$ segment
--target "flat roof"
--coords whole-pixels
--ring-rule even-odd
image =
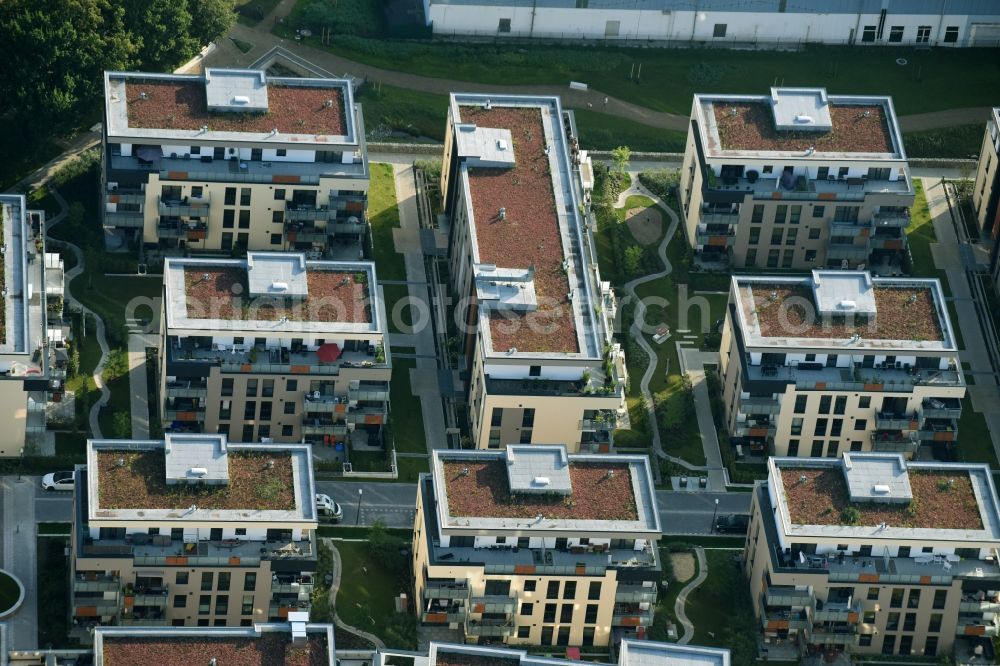
[[[598,325],[593,311],[596,300],[583,246],[578,187],[570,160],[570,151],[559,98],[551,97],[463,94],[451,94],[451,109],[460,161],[459,178],[466,195],[473,265],[495,266],[497,270],[532,269],[531,297],[489,299],[480,309],[481,338],[487,356],[546,358],[566,356],[596,358],[601,352],[597,337]]]
[[[828,95],[824,88],[772,88],[768,95],[695,94],[694,111],[703,147],[708,157],[790,157],[804,159],[859,158],[897,161],[906,159],[897,119],[890,96]]]
[[[736,299],[738,322],[747,347],[822,348],[834,346],[841,353],[857,350],[886,351],[910,350],[917,351],[958,352],[939,280],[923,278],[875,278],[866,271],[814,271],[808,275],[791,276],[783,275],[737,275],[732,278],[731,299]]]
[[[713,648],[690,645],[682,645],[631,639],[623,639],[620,646],[617,666],[730,666],[730,650],[723,648]],[[581,663],[573,660],[536,656],[524,650],[489,646],[465,645],[432,642],[429,647],[428,666],[564,666]]]
[[[29,274],[32,270],[28,260],[28,252],[34,250],[33,244],[28,242],[32,236],[27,215],[26,200],[23,195],[0,194],[0,233],[4,249],[0,257],[0,354],[26,354],[34,349],[31,339],[31,299],[38,296],[38,292],[45,285],[31,284]],[[9,371],[23,375],[29,371],[24,363],[18,365],[0,362],[0,370]],[[37,310],[41,317],[40,306]]]
[[[301,444],[240,444],[228,442],[226,435],[167,433],[164,440],[87,440],[88,520],[157,521],[202,522],[207,521],[249,521],[301,523],[315,523],[313,467],[311,447]]]
[[[211,659],[216,666],[336,666],[333,625],[327,624],[313,624],[305,622],[262,623],[249,627],[126,627],[96,626],[94,632],[94,666],[133,666],[140,664],[163,666],[190,666],[208,664]]]
[[[501,450],[451,451],[437,450],[433,452],[432,471],[439,525],[443,529],[462,529],[529,532],[536,531],[662,532],[648,457],[631,455],[567,454],[563,446],[513,445]]]
[[[167,323],[168,328],[207,331],[253,331],[283,333],[382,333],[382,313],[374,263],[369,262],[307,261],[302,253],[274,253],[250,252],[245,259],[166,258],[164,269]]]
[[[906,461],[899,453],[850,453],[841,458],[769,458],[768,490],[778,509],[775,519],[789,537],[849,537],[869,539],[887,539],[971,541],[1000,541],[1000,505],[989,468],[986,464],[974,464]]]
[[[202,75],[163,74],[139,72],[105,72],[105,124],[108,137],[115,140],[158,143],[173,141],[182,145],[192,142],[254,141],[274,144],[278,149],[301,145],[310,149],[358,144],[351,84],[345,79],[267,77],[263,71],[210,68]]]

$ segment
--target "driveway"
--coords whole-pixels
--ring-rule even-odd
[[[752,494],[741,492],[699,492],[657,491],[657,499],[663,533],[670,535],[708,535],[713,533],[712,517],[716,512],[715,500],[718,499],[718,515],[730,513],[749,513]]]
[[[370,526],[377,520],[381,520],[387,527],[409,529],[413,527],[416,502],[416,484],[408,484],[377,482],[322,481],[317,479],[316,484],[317,492],[328,494],[341,505],[344,515],[342,526]],[[360,521],[358,517],[359,497],[359,490],[363,491],[360,497]]]

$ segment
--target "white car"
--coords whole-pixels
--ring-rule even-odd
[[[43,489],[47,491],[61,490],[62,491],[72,491],[74,488],[74,476],[72,471],[58,471],[60,472],[50,473],[43,476],[41,483]]]
[[[317,514],[321,521],[330,522],[340,522],[343,517],[342,509],[339,504],[332,500],[331,496],[324,494],[316,494],[315,498]]]

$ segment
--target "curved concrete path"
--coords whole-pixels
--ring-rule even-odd
[[[65,295],[68,302],[74,305],[84,313],[92,315],[96,324],[96,333],[101,352],[101,356],[93,374],[95,385],[101,390],[101,398],[91,406],[89,417],[91,436],[96,439],[103,438],[99,422],[99,413],[101,408],[106,405],[110,397],[110,393],[103,380],[102,375],[109,352],[109,347],[106,340],[104,323],[101,317],[85,306],[72,295],[69,285],[83,270],[84,266],[83,254],[80,248],[74,244],[63,240],[53,239],[69,248],[75,256],[76,262],[74,267],[64,275]],[[55,188],[48,189],[60,206],[60,212],[55,216],[46,222],[46,233],[64,219],[68,210],[67,202]]]
[[[696,547],[694,551],[698,565],[698,575],[693,579],[679,592],[675,602],[675,615],[685,631],[679,638],[677,644],[687,644],[694,636],[694,626],[686,614],[685,607],[688,595],[702,583],[706,579],[708,568],[703,547]]]
[[[349,625],[340,619],[336,611],[336,599],[341,579],[342,571],[342,561],[339,552],[331,539],[325,538],[321,541],[326,544],[330,549],[332,556],[332,571],[333,579],[329,591],[329,603],[333,611],[333,617],[335,625],[344,630],[357,635],[372,643],[379,649],[384,650],[386,646],[382,640],[376,636],[359,628]]]

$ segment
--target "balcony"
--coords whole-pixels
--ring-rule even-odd
[[[467,612],[463,609],[455,610],[425,611],[421,613],[421,622],[427,624],[439,624],[439,625],[465,622],[467,618]]]
[[[118,188],[112,191],[108,191],[105,196],[105,204],[136,204],[141,205],[145,203],[145,193],[142,189],[128,188]]]
[[[87,574],[78,573],[73,582],[73,592],[96,592],[117,591],[121,589],[121,582],[118,576]]]
[[[657,597],[657,591],[655,586],[629,585],[619,584],[616,589],[615,602],[622,603],[654,603]]]
[[[363,192],[331,190],[329,193],[330,208],[339,211],[345,211],[346,213],[355,215],[359,217],[364,214],[367,204],[367,194]]]
[[[182,238],[188,241],[197,241],[204,240],[207,236],[207,224],[203,223],[166,222],[161,221],[156,225],[157,235],[161,238]]]
[[[163,420],[167,421],[192,422],[203,423],[205,419],[205,409],[204,407],[196,409],[187,409],[183,410],[175,409],[165,409],[164,412]]]
[[[901,430],[905,431],[916,430],[919,423],[917,414],[901,414],[882,412],[877,412],[875,420],[876,430]]]
[[[780,404],[777,398],[744,398],[739,401],[738,411],[745,414],[766,415],[774,415],[780,413]]]
[[[854,624],[858,622],[861,615],[860,607],[856,604],[848,602],[822,602],[817,599],[816,608],[813,613],[813,620],[816,622],[832,622]]]
[[[908,208],[900,208],[902,209],[880,211],[874,214],[872,218],[872,223],[877,227],[886,227],[905,228],[909,226],[910,222],[910,214]]]
[[[165,589],[162,593],[156,594],[149,593],[145,594],[136,594],[134,597],[134,606],[147,606],[161,608],[165,608],[167,604],[168,594]]]
[[[830,219],[830,232],[831,236],[856,236],[865,237],[869,236],[873,225],[871,223],[857,220],[846,220]]]
[[[762,438],[774,437],[776,434],[776,426],[765,423],[760,423],[744,422],[736,425],[732,434],[739,437]]]
[[[184,543],[167,538],[156,541],[145,535],[128,536],[123,539],[101,539],[92,541],[88,538],[84,538],[77,557],[83,559],[132,558],[134,567],[162,567],[167,566],[190,567],[258,567],[262,560],[305,561],[314,560],[316,556],[315,535],[310,534],[310,538],[297,541],[288,539],[254,540],[231,539],[218,541],[205,540],[192,543]]]
[[[907,244],[904,232],[900,229],[895,227],[877,229],[874,235],[869,238],[869,249],[892,250],[901,250],[905,249]]]
[[[385,382],[360,382],[358,387],[349,389],[347,398],[351,401],[387,402],[389,399],[389,385]]]
[[[336,218],[336,211],[324,206],[295,205],[290,203],[286,206],[285,213],[285,220],[293,222],[304,221],[325,221]]]
[[[288,614],[292,612],[308,612],[312,604],[308,600],[304,601],[291,601],[273,602],[269,605],[268,612],[268,617],[272,618],[276,617],[283,621],[287,618]]]
[[[324,244],[328,242],[328,237],[329,233],[326,227],[319,227],[297,223],[293,223],[285,226],[284,232],[286,240],[290,243],[319,243]]]
[[[303,397],[303,410],[307,413],[330,414],[346,414],[348,405],[344,396],[326,395],[314,393],[312,394],[306,393]]]
[[[788,586],[772,586],[767,589],[765,597],[765,604],[768,606],[811,607],[813,604],[813,596],[812,589],[799,590]]]
[[[466,583],[438,583],[430,582],[425,585],[423,592],[424,599],[465,599],[469,597],[470,590]]]
[[[731,231],[730,232],[713,234],[709,233],[696,233],[696,244],[705,246],[721,248],[724,247],[735,247],[735,233]]]
[[[349,408],[345,417],[346,423],[377,425],[385,423],[387,415],[386,407],[365,407]]]
[[[192,382],[181,382],[168,382],[166,386],[166,398],[173,398],[203,399],[207,397],[207,387],[198,385]]]
[[[877,452],[892,453],[914,453],[918,450],[920,445],[919,440],[913,437],[913,433],[908,434],[896,433],[892,433],[884,431],[872,432],[871,441],[872,450]]]
[[[276,583],[272,582],[271,589],[272,594],[296,594],[300,596],[305,595],[308,597],[314,591],[314,584],[310,582],[280,582]]]
[[[982,616],[972,615],[960,615],[956,627],[956,635],[966,636],[994,637],[998,636],[998,627],[995,621],[989,620],[985,620]]]
[[[827,250],[827,261],[858,260],[863,260],[867,259],[869,250],[867,246],[859,246],[854,244],[838,243],[829,243]]]
[[[466,623],[465,630],[466,634],[470,636],[485,637],[507,637],[513,635],[515,630],[513,622],[508,620],[472,620]]]
[[[206,195],[200,198],[193,199],[186,197],[182,200],[158,198],[158,212],[161,216],[172,217],[208,217],[210,213],[210,203],[209,196]]]
[[[958,430],[957,425],[953,424],[933,423],[926,422],[918,432],[918,438],[922,441],[947,442],[953,442],[957,441],[958,435]]]
[[[226,159],[215,160],[210,156],[176,157],[172,155],[165,155],[155,163],[140,160],[135,156],[109,155],[108,162],[112,171],[150,172],[158,173],[161,181],[176,182],[181,185],[197,182],[256,183],[279,184],[284,187],[297,184],[306,185],[318,185],[321,177],[362,177],[366,175],[365,163],[359,160],[349,164],[338,162],[282,162]],[[341,146],[346,150],[353,150],[352,146]]]
[[[731,208],[713,208],[709,207],[706,211],[703,207],[699,220],[700,225],[710,225],[731,226],[738,224],[740,212],[738,208],[734,210]]]
[[[961,613],[979,614],[984,613],[1000,613],[1000,600],[992,599],[987,599],[979,600],[963,596],[963,600],[960,602],[959,609]]]
[[[886,194],[912,195],[913,191],[907,178],[892,181],[872,179],[865,177],[821,180],[817,179],[811,180],[798,176],[792,189],[787,189],[781,186],[777,178],[756,178],[752,181],[745,177],[720,177],[710,173],[703,186],[703,190],[708,201],[732,201],[737,196],[741,202],[743,197],[749,194],[755,199],[761,200],[824,201],[828,202],[847,201],[863,201],[867,195],[875,193]]]
[[[119,606],[115,604],[108,604],[102,599],[100,604],[89,605],[78,599],[73,611],[73,617],[101,617],[114,616],[119,613]]]
[[[747,364],[746,381],[790,382],[795,384],[797,390],[810,390],[912,393],[914,386],[964,386],[963,374],[954,370],[941,370],[926,368],[876,368],[861,368],[859,364],[852,367],[816,367],[804,365],[759,365]]]
[[[859,644],[859,635],[853,628],[814,628],[807,634],[807,640],[810,644],[817,645],[837,645],[854,646]]]
[[[119,623],[124,626],[168,626],[170,622],[166,617],[163,617],[158,619],[142,618],[122,618]]]
[[[378,355],[373,344],[370,352],[346,351],[334,363],[320,363],[315,351],[302,351],[290,352],[287,348],[249,351],[226,348],[197,346],[189,339],[171,339],[169,343],[168,374],[172,364],[181,362],[214,364],[221,367],[222,372],[229,373],[324,375],[337,376],[344,368],[369,368],[388,370],[390,366],[383,356]]]
[[[785,630],[792,631],[809,629],[811,627],[811,623],[805,611],[777,610],[767,610],[761,614],[761,623],[763,631],[771,631],[773,632]]]
[[[348,433],[348,428],[346,424],[339,422],[305,418],[302,423],[301,430],[303,435],[328,435],[343,436]]]
[[[643,610],[638,608],[631,610],[614,610],[611,622],[612,626],[631,627],[641,626],[646,627],[652,624],[654,615],[652,609]]]
[[[475,596],[470,598],[470,609],[472,613],[513,613],[517,605],[517,601],[513,596],[497,595],[486,595],[482,596]]]
[[[145,216],[143,212],[139,211],[105,211],[104,225],[117,228],[144,228]]]
[[[945,398],[941,399],[929,399],[924,401],[921,407],[921,413],[923,417],[931,419],[935,418],[952,419],[960,419],[962,412],[962,406],[959,400],[952,398]]]

